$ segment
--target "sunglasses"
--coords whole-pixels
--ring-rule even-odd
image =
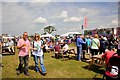
[[[40,36],[36,36],[34,37],[38,37]]]
[[[29,35],[25,35],[23,36],[27,36]]]

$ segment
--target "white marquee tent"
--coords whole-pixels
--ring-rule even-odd
[[[83,33],[75,32],[67,32],[69,33],[62,34],[61,37],[64,37],[70,35],[77,34],[81,34]]]
[[[53,37],[54,39],[54,36],[50,34],[45,34],[47,35],[42,35],[39,37]]]

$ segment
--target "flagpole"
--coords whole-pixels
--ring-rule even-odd
[[[82,24],[82,33],[84,36],[84,26]]]

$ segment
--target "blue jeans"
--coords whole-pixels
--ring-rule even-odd
[[[78,61],[81,60],[82,48],[83,47],[77,47],[77,59]]]
[[[38,63],[38,59],[40,59],[40,64],[42,72],[43,73],[47,72],[46,71],[45,67],[43,63],[43,56],[34,56],[35,66],[36,72],[40,71],[39,70]]]

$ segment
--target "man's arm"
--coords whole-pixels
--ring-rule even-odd
[[[17,46],[17,49],[19,49],[27,45],[25,44],[21,45],[23,46]]]
[[[82,44],[86,44],[86,42],[84,42],[81,38],[81,42]]]
[[[77,38],[76,42],[76,46],[79,47],[80,45],[79,46],[80,38]]]
[[[30,43],[28,48],[29,58],[31,55],[31,50],[30,52],[31,48]]]
[[[17,48],[18,49],[19,49],[23,47],[27,45],[25,44],[21,45],[20,41],[18,41]]]
[[[28,50],[29,58],[31,55],[31,50],[32,48],[29,40],[27,44],[28,46]]]

